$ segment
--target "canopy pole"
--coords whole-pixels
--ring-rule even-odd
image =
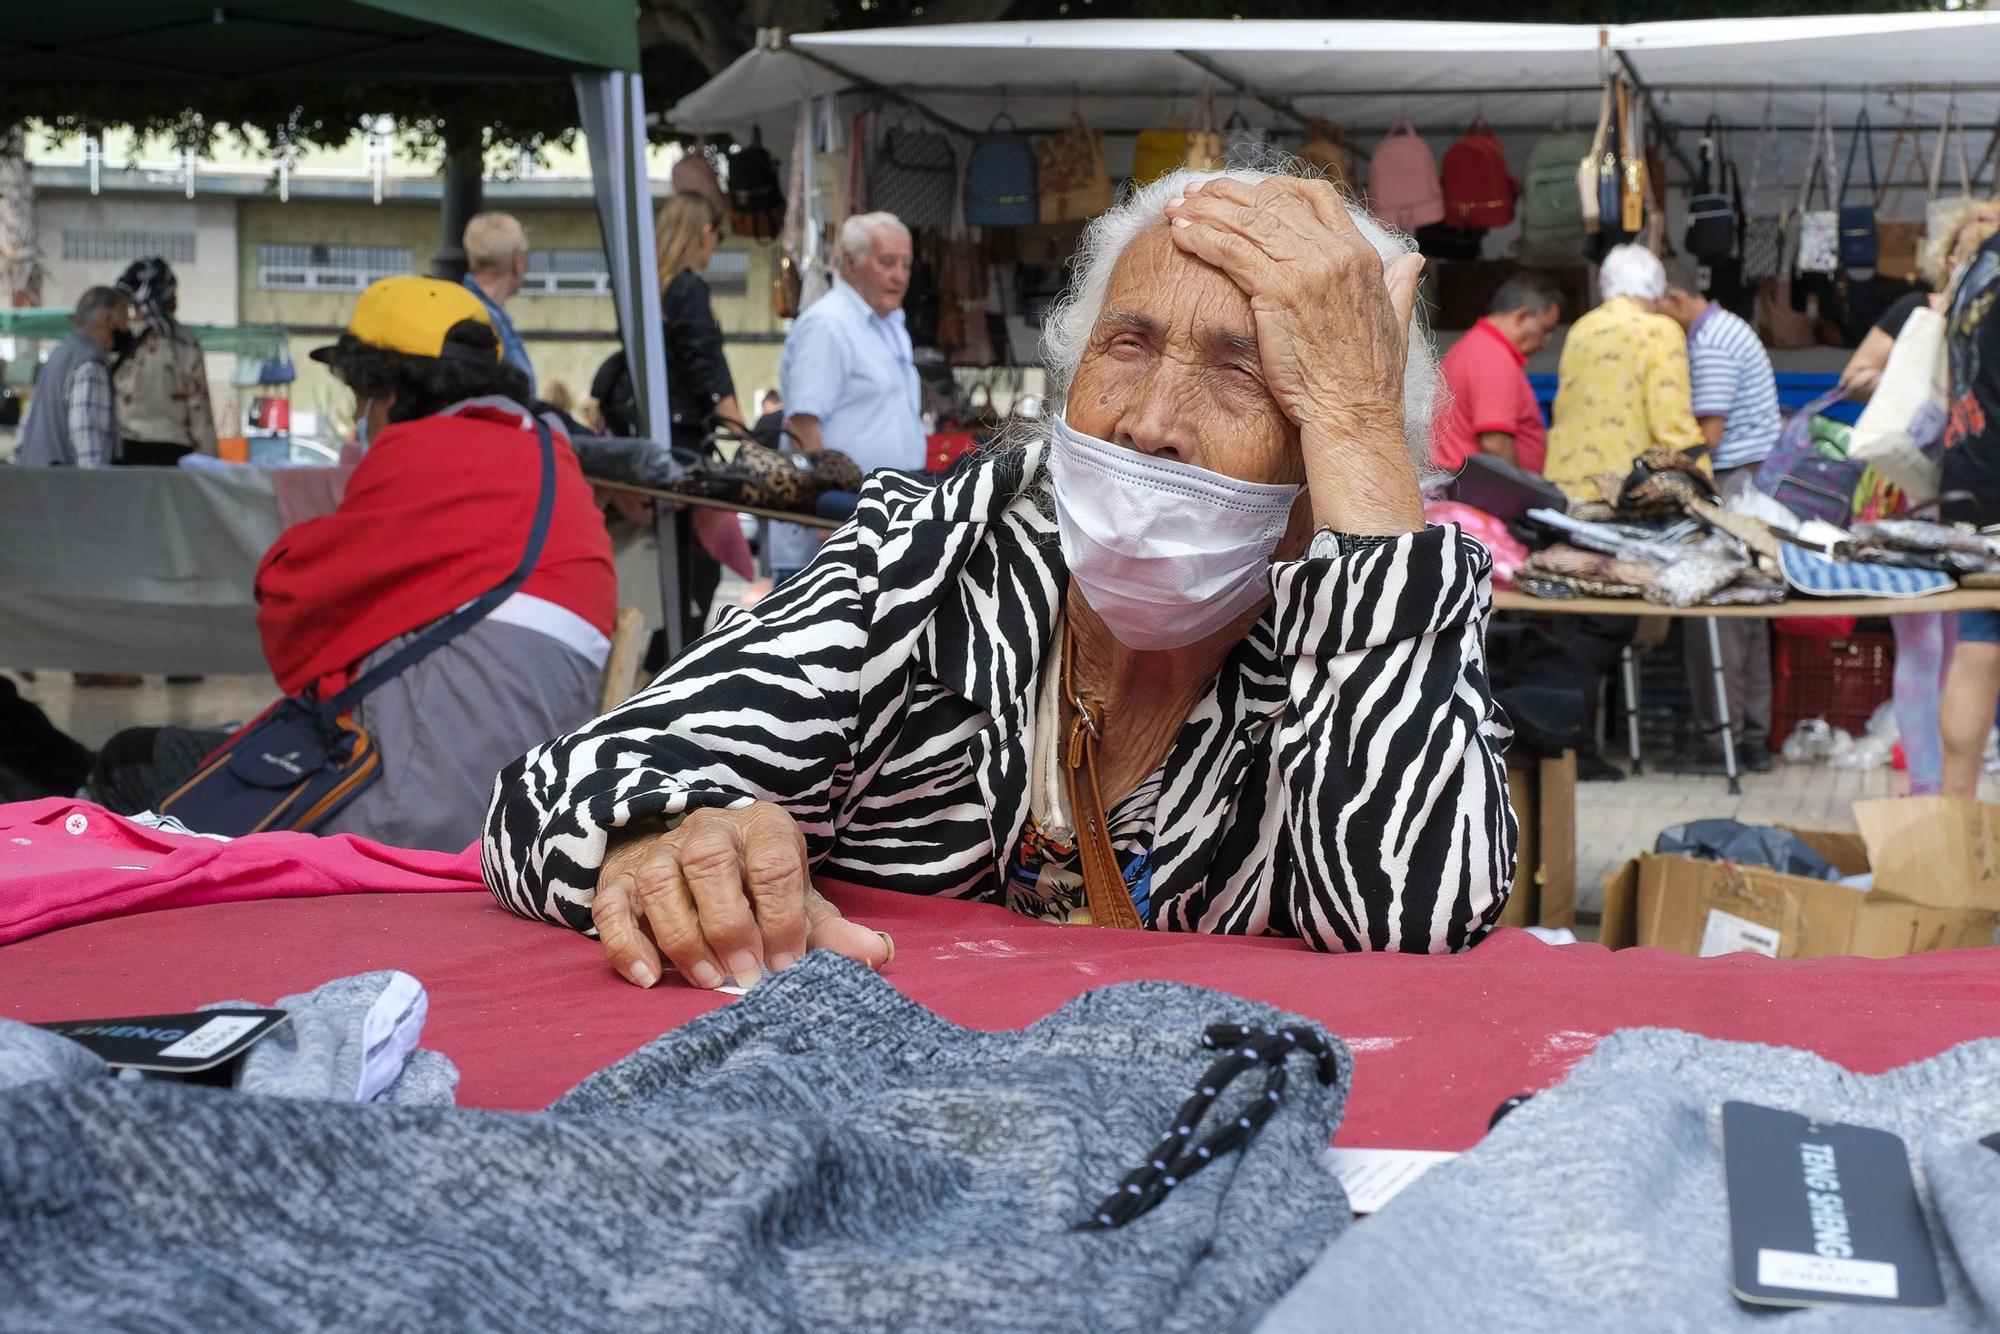
[[[1627,52],[1617,49],[1614,54],[1630,81],[1641,93],[1647,117],[1660,141],[1691,182],[1698,180],[1699,172],[1697,167],[1680,146],[1678,140],[1658,113],[1651,89],[1647,86]]]

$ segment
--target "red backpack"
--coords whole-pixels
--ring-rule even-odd
[[[1521,186],[1509,173],[1504,150],[1483,118],[1470,125],[1465,135],[1446,152],[1441,170],[1446,224],[1460,229],[1488,229],[1502,227],[1513,220]]]

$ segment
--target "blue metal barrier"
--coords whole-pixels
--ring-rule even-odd
[[[1838,379],[1837,374],[1821,372],[1777,372],[1775,376],[1781,409],[1788,414],[1795,412],[1834,386]],[[1546,423],[1551,420],[1552,407],[1557,391],[1557,376],[1553,374],[1531,374],[1529,378]],[[1841,402],[1827,410],[1823,415],[1851,424],[1857,419],[1862,405],[1851,402]]]

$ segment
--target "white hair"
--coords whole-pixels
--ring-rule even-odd
[[[1645,247],[1633,244],[1615,246],[1607,254],[1600,269],[1599,280],[1601,299],[1608,300],[1618,297],[1629,297],[1644,301],[1657,300],[1664,296],[1667,286],[1667,275],[1661,260]]]
[[[1178,170],[1137,189],[1087,225],[1078,246],[1067,291],[1045,320],[1041,344],[1052,403],[1065,401],[1070,383],[1086,352],[1093,329],[1103,310],[1114,268],[1127,247],[1149,227],[1162,223],[1167,200],[1183,196],[1191,183],[1225,178],[1251,185],[1277,176],[1308,173],[1237,169],[1222,172]],[[1419,311],[1411,321],[1405,366],[1403,426],[1406,444],[1421,476],[1428,471],[1428,445],[1438,386],[1438,361],[1430,334]],[[1352,200],[1344,200],[1350,219],[1387,264],[1415,249],[1414,242],[1380,224]]]
[[[849,262],[858,262],[865,259],[870,252],[875,236],[883,230],[890,230],[900,234],[906,242],[911,240],[911,234],[907,226],[894,214],[886,211],[877,211],[850,216],[842,222],[838,232],[837,247],[842,257]]]

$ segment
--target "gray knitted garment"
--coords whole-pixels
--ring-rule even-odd
[[[1964,1331],[2000,1329],[2000,1155],[1976,1141],[2000,1129],[2000,1040],[1982,1040],[1877,1076],[1860,1076],[1804,1051],[1716,1041],[1676,1031],[1637,1028],[1609,1036],[1563,1083],[1514,1111],[1472,1152],[1433,1169],[1330,1248],[1260,1328],[1259,1334],[1297,1334],[1320,1330],[1511,1334],[1601,1330],[1704,1334],[1710,1331]],[[1730,1291],[1729,1227],[1720,1138],[1720,1104],[1739,1099],[1834,1121],[1884,1128],[1905,1137],[1948,1294],[1943,1313],[1917,1313],[1862,1306],[1824,1306],[1777,1313],[1741,1305]]]
[[[0,1329],[311,1330],[334,1328],[529,1330],[1225,1330],[1249,1328],[1348,1222],[1346,1199],[1322,1162],[1351,1078],[1351,1058],[1336,1042],[1332,1088],[1295,1055],[1278,1110],[1244,1152],[1220,1157],[1123,1229],[1070,1231],[1147,1153],[1217,1056],[1199,1043],[1210,1023],[1312,1027],[1264,1005],[1180,984],[1135,982],[1085,994],[1025,1031],[977,1033],[941,1021],[860,965],[817,952],[734,1004],[696,1020],[587,1080],[543,1114],[349,1105],[107,1080],[15,1086],[0,1103]],[[1229,1085],[1202,1128],[1262,1097],[1265,1074],[1254,1070]]]

